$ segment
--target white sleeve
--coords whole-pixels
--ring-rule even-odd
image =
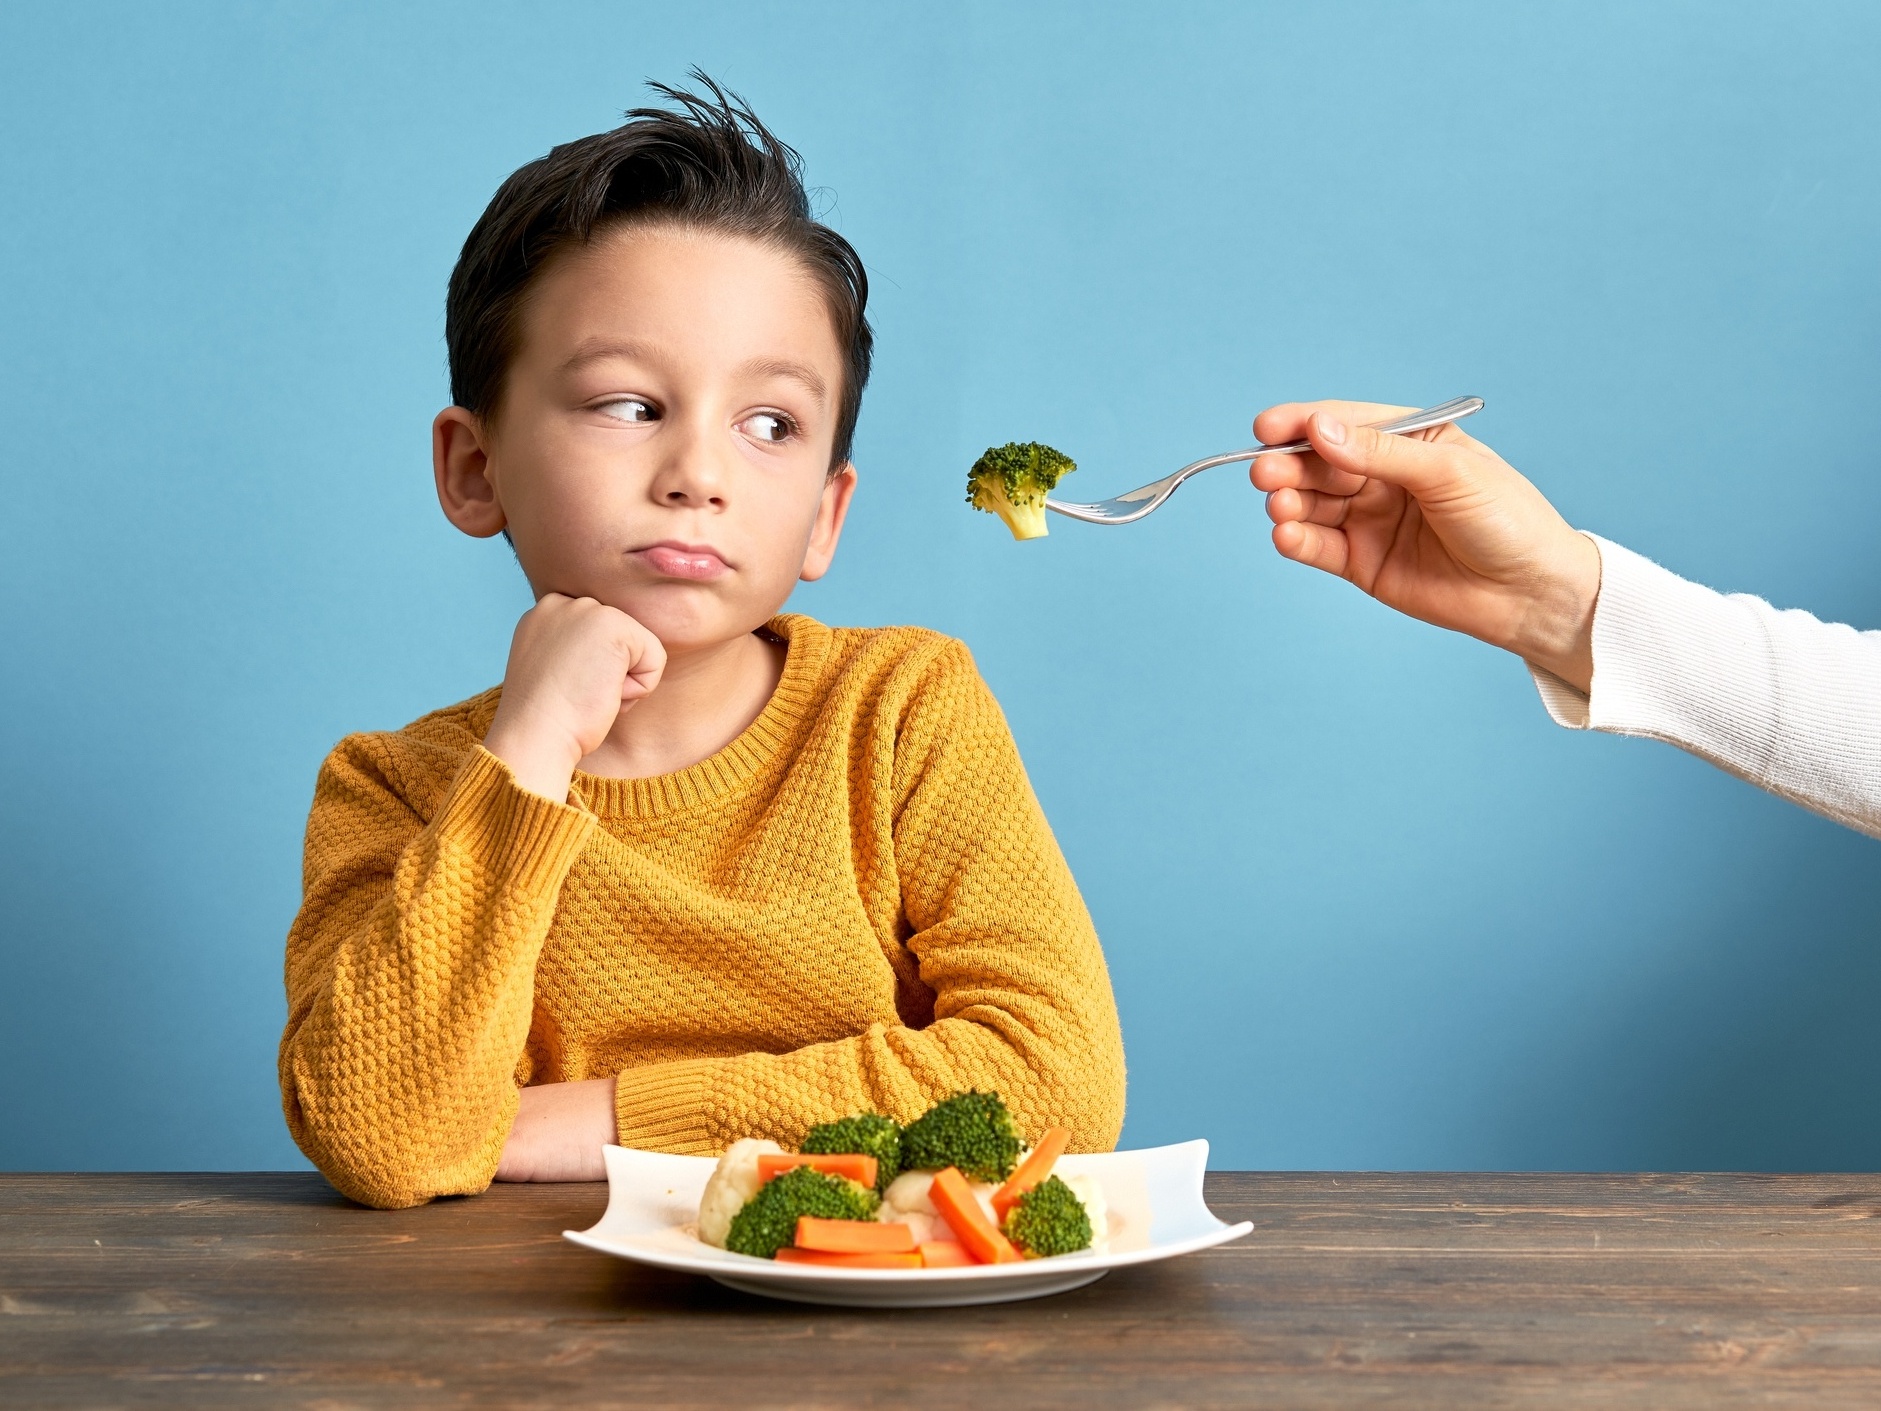
[[[1530,670],[1549,714],[1562,726],[1645,737],[1672,743],[1760,787],[1870,835],[1881,837],[1881,632],[1862,632],[1797,611],[1779,611],[1755,596],[1721,594],[1687,581],[1622,547],[1591,535],[1602,554],[1602,580],[1593,623],[1593,683],[1588,695],[1531,664]]]

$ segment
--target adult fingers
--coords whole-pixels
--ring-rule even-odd
[[[1338,495],[1352,495],[1364,487],[1364,478],[1330,466],[1316,455],[1273,455],[1255,458],[1250,469],[1250,479],[1255,488],[1269,493],[1286,488],[1313,490]]]
[[[1334,468],[1399,487],[1421,500],[1456,490],[1469,481],[1481,458],[1469,449],[1452,440],[1425,441],[1416,437],[1386,434],[1324,412],[1315,412],[1309,419],[1306,430],[1319,457]]]
[[[1282,556],[1343,578],[1349,558],[1349,544],[1345,533],[1340,529],[1293,521],[1276,525],[1272,536],[1275,547]]]
[[[1268,495],[1266,506],[1269,516],[1275,523],[1298,522],[1334,527],[1342,526],[1352,506],[1352,497],[1287,488]]]
[[[1284,403],[1266,409],[1255,418],[1253,428],[1255,437],[1264,444],[1279,444],[1306,437],[1308,420],[1317,412],[1336,417],[1352,425],[1363,425],[1388,420],[1418,409],[1413,407],[1342,400],[1321,401]]]

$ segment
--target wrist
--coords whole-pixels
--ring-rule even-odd
[[[571,745],[558,741],[554,733],[502,720],[499,706],[499,718],[493,722],[484,742],[484,748],[507,767],[518,786],[529,792],[560,802],[566,800],[581,753]]]
[[[1531,592],[1514,641],[1506,645],[1530,663],[1557,676],[1584,694],[1591,689],[1593,672],[1592,631],[1601,582],[1601,560],[1598,546],[1586,535],[1571,530],[1547,572],[1539,576]]]
[[[500,1156],[494,1179],[505,1181],[598,1181],[607,1179],[603,1148],[617,1141],[615,1111],[616,1079],[608,1078],[544,1084],[521,1089],[515,1118]]]

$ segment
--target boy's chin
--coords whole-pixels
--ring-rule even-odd
[[[743,611],[730,604],[710,599],[699,601],[703,595],[658,593],[650,595],[634,595],[633,600],[611,604],[635,619],[658,638],[669,654],[708,650],[748,635],[769,621],[776,611],[746,606]]]

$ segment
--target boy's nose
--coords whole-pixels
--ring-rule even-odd
[[[723,496],[717,493],[705,490],[701,487],[681,485],[671,487],[665,490],[663,497],[666,502],[673,505],[699,504],[720,505],[724,503]]]
[[[709,436],[695,435],[683,439],[683,443],[672,445],[652,488],[656,499],[670,507],[723,507],[728,478],[720,458],[728,451],[713,445]]]

